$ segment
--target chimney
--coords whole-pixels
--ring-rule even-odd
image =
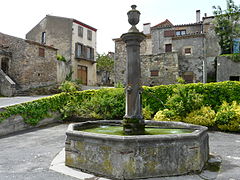
[[[196,10],[196,23],[199,23],[200,21],[200,10]]]
[[[146,34],[150,34],[151,32],[151,23],[146,23],[144,24],[143,25],[143,33]]]

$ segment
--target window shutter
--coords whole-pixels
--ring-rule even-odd
[[[78,43],[75,43],[75,58],[79,58],[78,55]]]
[[[167,30],[165,31],[164,32],[164,37],[174,37],[175,33],[175,31],[173,30]]]
[[[159,75],[159,71],[157,70],[151,70],[153,71],[149,71],[151,72],[151,76],[158,76]]]
[[[91,48],[91,59],[94,60],[94,50],[95,49]]]

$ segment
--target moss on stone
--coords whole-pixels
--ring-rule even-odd
[[[69,166],[73,166],[74,162],[74,160],[71,156],[71,155],[66,154],[65,161],[65,165]]]
[[[135,163],[133,159],[129,159],[129,161],[125,162],[123,166],[125,173],[131,177],[133,177],[136,173],[136,167]]]
[[[76,141],[75,144],[75,146],[74,146],[76,150],[80,151],[78,152],[83,152],[85,147],[85,144],[84,143],[80,141]]]

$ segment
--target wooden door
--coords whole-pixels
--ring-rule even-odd
[[[85,66],[78,65],[78,71],[77,75],[79,80],[81,81],[83,85],[87,85],[87,67]]]
[[[193,83],[194,77],[194,73],[192,72],[186,72],[184,73],[183,74],[183,79],[184,79],[186,83]]]

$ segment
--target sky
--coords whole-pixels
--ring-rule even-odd
[[[97,52],[101,54],[106,53],[110,51],[114,52],[114,43],[112,39],[119,38],[122,34],[127,32],[130,27],[127,20],[127,13],[131,8],[132,3],[137,5],[137,9],[141,12],[140,21],[137,26],[140,31],[142,31],[144,23],[151,23],[151,27],[167,19],[168,19],[175,25],[193,23],[196,21],[196,10],[201,10],[201,18],[206,12],[208,16],[212,16],[212,6],[220,5],[224,9],[226,9],[226,0],[43,0],[39,1],[31,0],[1,0],[0,7],[1,5],[0,18],[0,32],[6,34],[21,38],[25,38],[25,35],[48,14],[49,15],[58,16],[76,19],[97,29]],[[240,4],[240,0],[234,0],[235,4]]]

